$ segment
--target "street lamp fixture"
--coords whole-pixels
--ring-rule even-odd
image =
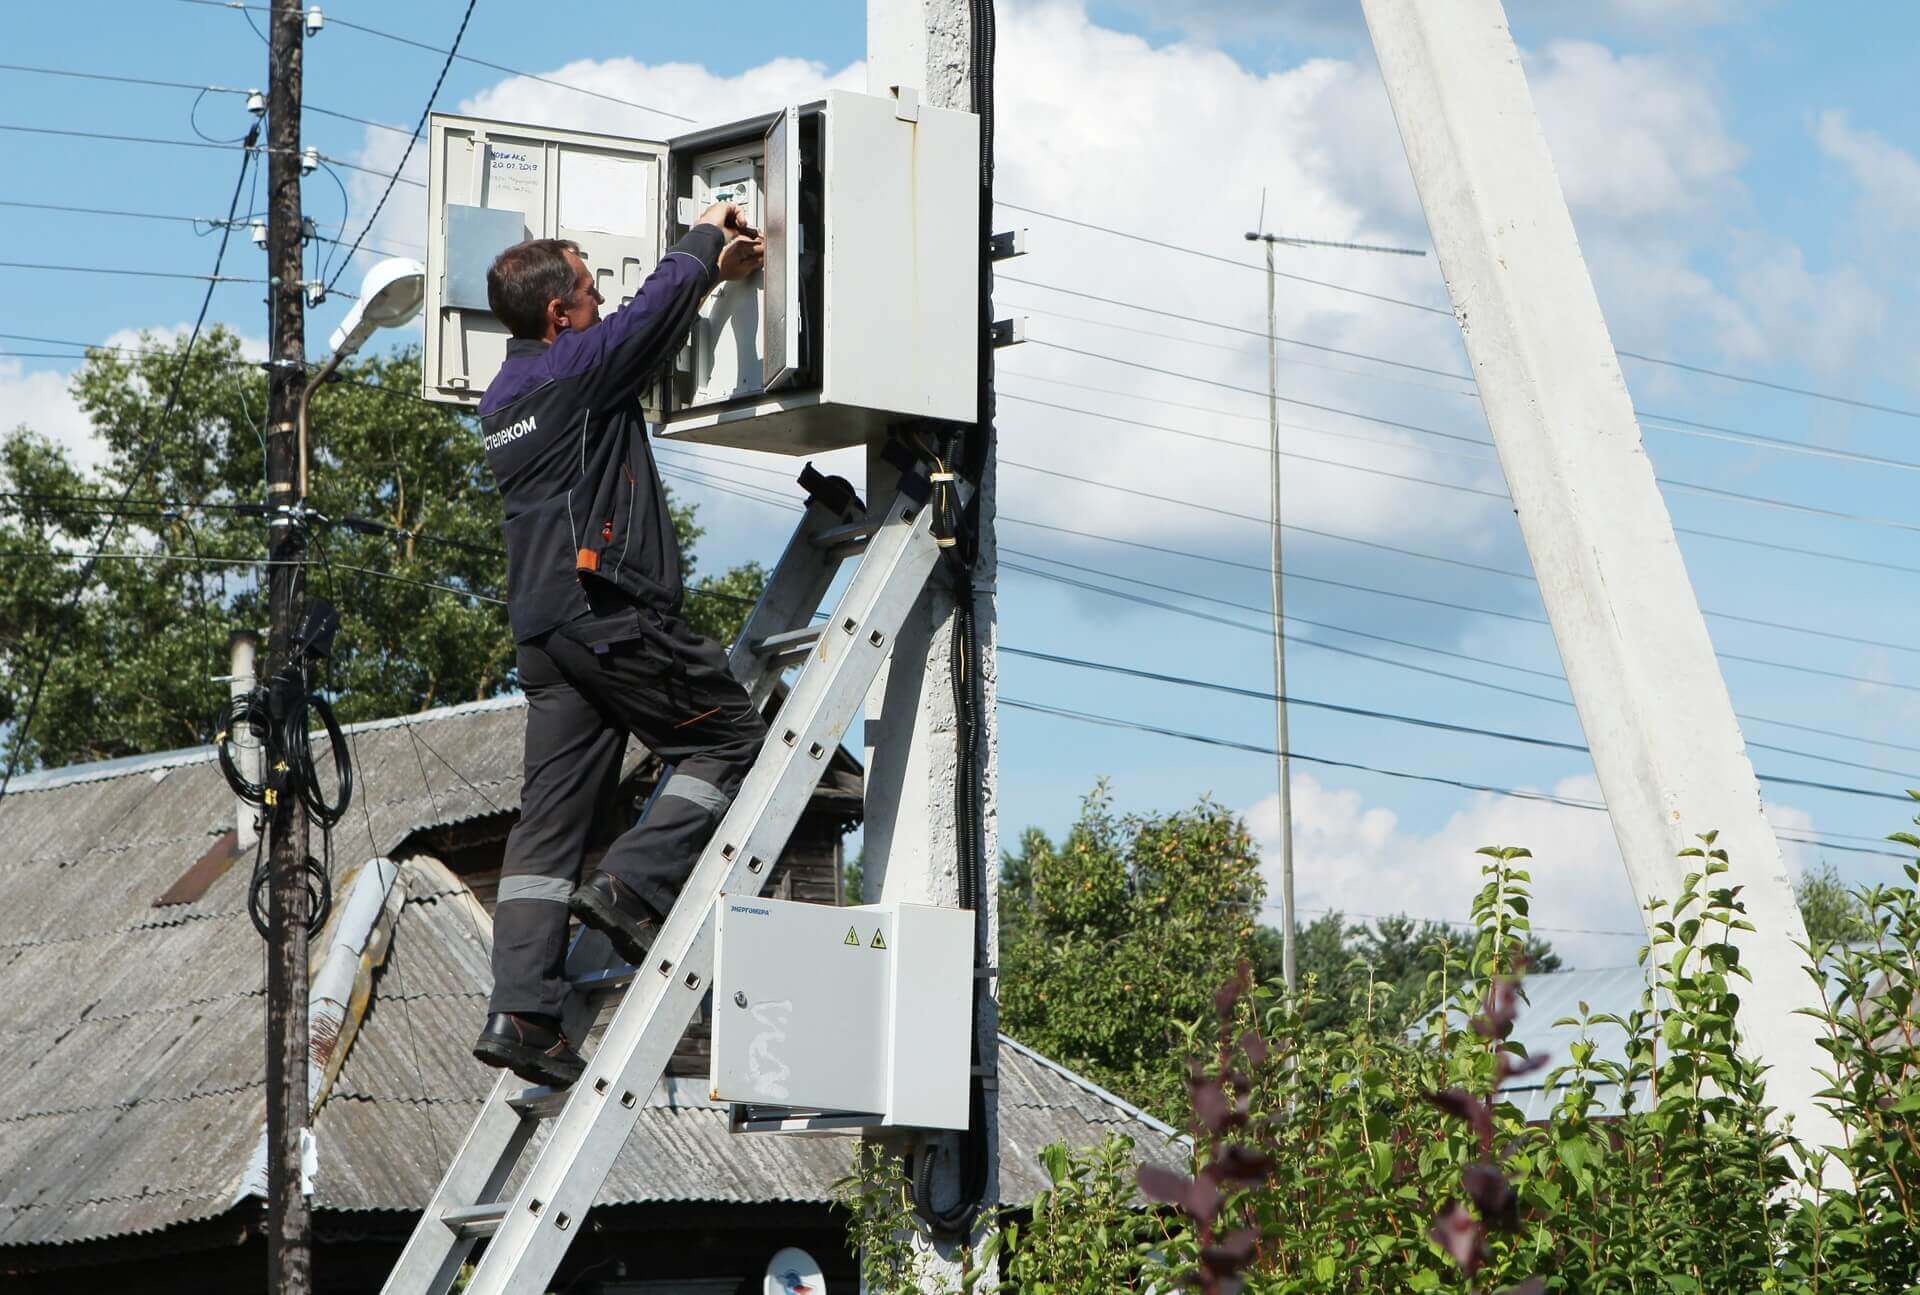
[[[298,411],[299,460],[299,498],[304,501],[307,495],[308,413],[311,397],[345,359],[357,352],[378,329],[405,325],[419,313],[424,299],[426,271],[414,258],[395,257],[382,260],[366,274],[358,300],[328,341],[333,353],[320,371],[303,388]]]

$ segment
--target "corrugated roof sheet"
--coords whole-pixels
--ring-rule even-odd
[[[0,1040],[0,1245],[55,1244],[147,1232],[217,1216],[231,1207],[263,1128],[263,950],[245,912],[249,860],[239,860],[195,902],[158,909],[151,904],[232,825],[233,800],[208,749],[47,771],[18,779],[0,806],[0,1000],[8,1003]],[[364,1023],[316,1124],[320,1150],[320,1209],[418,1209],[430,1194],[492,1077],[466,1053],[483,1015],[490,979],[484,913],[447,887],[445,870],[407,867],[408,901]],[[508,698],[355,727],[356,804],[335,836],[336,866],[396,849],[412,832],[517,807],[524,705]],[[821,1201],[851,1155],[845,1140],[728,1135],[724,1111],[658,1093],[609,1182],[608,1200]],[[1147,1153],[1177,1161],[1155,1130],[1058,1071],[1012,1049],[1002,1048],[1003,1196],[1024,1201],[1044,1183],[1034,1153],[1049,1141],[1092,1142],[1109,1127],[1131,1131]]]
[[[484,1014],[489,982],[485,950],[468,909],[457,902],[411,898],[403,907],[373,1005],[316,1125],[321,1154],[315,1205],[338,1210],[417,1209],[428,1197],[493,1082],[494,1073],[474,1061],[468,1050]],[[599,1198],[602,1203],[826,1201],[851,1162],[851,1142],[845,1138],[731,1134],[725,1107],[708,1101],[693,1081],[667,1079],[649,1102]],[[1014,1043],[1005,1042],[999,1054],[1003,1201],[1026,1202],[1047,1184],[1037,1153],[1050,1142],[1089,1146],[1113,1131],[1133,1137],[1143,1157],[1172,1166],[1185,1164],[1185,1151],[1167,1142],[1173,1130]]]

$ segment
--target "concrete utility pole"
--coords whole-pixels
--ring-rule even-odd
[[[266,458],[270,531],[268,679],[293,662],[295,637],[304,616],[305,532],[297,486],[303,475],[296,432],[296,414],[305,379],[300,152],[303,15],[297,0],[273,0],[270,21],[268,92],[268,259],[271,354]],[[268,1252],[270,1289],[277,1295],[307,1295],[312,1290],[310,1216],[301,1181],[302,1144],[309,1117],[307,1085],[308,956],[306,862],[309,853],[308,822],[299,797],[285,788],[268,811],[270,880],[266,1084],[268,1140]]]
[[[954,590],[944,568],[938,568],[904,626],[868,699],[866,734],[867,783],[863,854],[867,899],[956,905],[961,888],[955,809],[956,713],[951,682]],[[868,93],[885,97],[897,86],[916,91],[919,101],[935,107],[976,111],[970,84],[972,21],[968,0],[868,0]],[[980,547],[974,576],[975,614],[982,666],[979,802],[981,846],[989,871],[978,902],[986,912],[986,962],[997,966],[997,727],[994,716],[997,685],[994,511],[995,459],[990,447],[980,487]],[[994,982],[984,984],[976,1026],[985,1078],[986,1198],[990,1206],[999,1200],[997,1092],[992,1072],[997,1054],[997,1017]],[[955,1137],[941,1134],[946,1142],[938,1159],[933,1195],[944,1205],[957,1195]],[[867,480],[870,505],[890,497],[898,475],[870,449]],[[957,1247],[945,1247],[928,1262],[958,1288]]]
[[[1838,1144],[1841,1131],[1814,1098],[1825,1062],[1814,1021],[1793,1013],[1822,1005],[1802,972],[1804,927],[1709,638],[1642,441],[1629,397],[1499,0],[1362,0],[1367,22],[1629,877],[1640,902],[1674,898],[1698,862],[1675,858],[1700,833],[1717,830],[1755,931],[1732,934],[1753,984],[1742,990],[1738,1025],[1749,1052],[1769,1065],[1768,1097],[1812,1146]]]

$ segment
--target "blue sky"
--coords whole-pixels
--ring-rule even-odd
[[[1813,4],[1553,2],[1517,6],[1516,33],[1616,342],[1622,349],[1914,410],[1911,240],[1920,221],[1916,110],[1904,75],[1920,14],[1883,6],[1873,24],[1839,23]],[[1000,195],[1007,201],[1235,259],[1266,186],[1270,225],[1290,233],[1426,246],[1425,229],[1354,7],[1317,0],[1284,5],[1114,3],[1002,5]],[[1267,598],[1259,524],[1041,474],[1043,468],[1238,513],[1264,514],[1264,456],[1216,441],[1264,442],[1264,373],[1255,338],[1071,294],[1079,292],[1245,329],[1264,322],[1259,274],[1009,210],[1002,222],[1031,228],[1033,254],[1005,268],[1002,313],[1028,313],[1031,345],[1002,354],[1003,509],[1010,517],[1131,541],[1134,547],[1007,523],[1008,561],[1256,626]],[[1662,477],[1773,500],[1764,506],[1668,489],[1677,526],[1684,553],[1720,651],[1801,666],[1725,665],[1737,709],[1849,736],[1748,724],[1748,739],[1894,772],[1755,749],[1760,771],[1890,792],[1920,781],[1920,674],[1911,651],[1758,626],[1754,618],[1900,646],[1913,641],[1920,540],[1909,528],[1912,469],[1768,449],[1673,419],[1878,459],[1912,460],[1916,420],[1628,360],[1624,367]],[[1572,709],[1444,675],[1566,698],[1531,583],[1476,568],[1528,569],[1497,467],[1481,445],[1487,431],[1466,381],[1292,346],[1283,351],[1282,392],[1351,414],[1288,408],[1288,473],[1287,516],[1323,534],[1290,533],[1291,690],[1298,696],[1577,743]],[[1473,846],[1500,839],[1535,849],[1544,925],[1631,929],[1631,902],[1603,815],[1302,763],[1296,801],[1301,904],[1461,917]],[[462,49],[474,56],[710,121],[746,114],[862,77],[864,5],[570,6],[556,23],[481,0]],[[1272,761],[1257,755],[1009,710],[1001,714],[1003,840],[1030,823],[1058,831],[1102,774],[1122,809],[1173,810],[1208,792],[1272,836]],[[14,6],[0,21],[8,63],[229,86],[261,84],[265,50],[239,13],[175,0],[81,0],[69,7]],[[1003,644],[1261,689],[1270,686],[1269,642],[1262,635],[1007,570],[999,584]],[[0,200],[202,216],[221,213],[238,164],[234,153],[5,132],[11,162]],[[1584,756],[1301,709],[1292,718],[1296,751],[1477,783],[1594,796]],[[190,281],[0,268],[0,332],[89,341],[190,322],[200,290]],[[1263,703],[1005,657],[1003,695],[1258,745],[1273,738]],[[204,274],[214,245],[186,224],[0,207],[9,260]],[[0,71],[0,123],[190,140],[191,92]],[[1283,335],[1446,372],[1466,372],[1451,320],[1289,281],[1282,289]],[[332,23],[308,48],[308,105],[412,127],[439,57]],[[454,64],[439,106],[620,133],[670,134],[676,123],[464,62]],[[702,505],[707,565],[775,554],[787,516],[683,476],[674,487]],[[0,424],[30,423],[85,447],[58,359],[0,356]],[[1437,267],[1425,262],[1306,251],[1287,253],[1289,272],[1425,303],[1445,303]],[[1897,803],[1776,785],[1767,797],[1790,832],[1877,836],[1905,823]],[[329,13],[439,46],[452,35],[460,5],[343,2]],[[310,114],[304,136],[331,157],[391,168],[405,137]],[[359,230],[380,182],[352,171],[306,184],[309,214]],[[421,243],[422,200],[402,185],[373,235],[387,248]],[[250,338],[265,332],[258,286],[223,285],[212,315]],[[730,453],[696,470],[779,491],[787,460]],[[214,94],[200,104],[199,129],[231,138],[247,125],[238,97]],[[1630,940],[1569,934],[1563,940],[1589,965],[1631,954]],[[1827,854],[1850,877],[1890,877],[1893,861]],[[263,257],[236,239],[226,272],[258,276]],[[1363,585],[1480,609],[1468,612],[1315,582]],[[342,312],[336,300],[309,317],[314,352]],[[1122,585],[1062,562],[1168,587]],[[0,352],[58,349],[0,338]]]

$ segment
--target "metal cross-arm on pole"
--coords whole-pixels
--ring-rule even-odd
[[[1669,517],[1641,440],[1632,406],[1500,0],[1362,0],[1368,26],[1629,878],[1641,904],[1678,897],[1691,861],[1675,856],[1711,830],[1732,861],[1724,884],[1739,887],[1753,931],[1729,933],[1752,983],[1741,989],[1738,1025],[1749,1053],[1769,1065],[1767,1096],[1809,1146],[1836,1145],[1841,1131],[1817,1099],[1823,1062],[1815,1021],[1795,1011],[1824,1006],[1802,970],[1804,925]]]

